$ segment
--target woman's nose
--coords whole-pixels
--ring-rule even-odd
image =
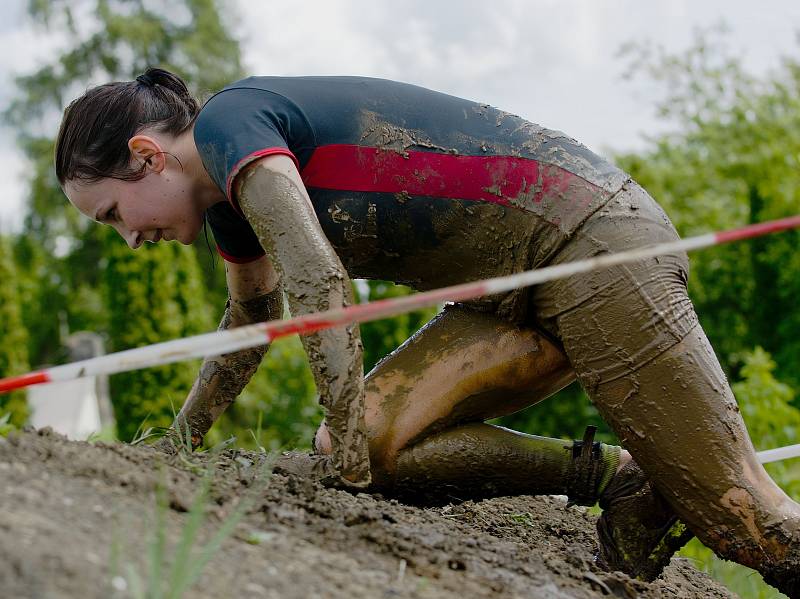
[[[128,231],[122,234],[123,237],[128,244],[131,249],[136,249],[141,246],[143,242],[143,238],[141,232],[137,231]]]

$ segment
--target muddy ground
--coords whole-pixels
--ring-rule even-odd
[[[271,476],[262,476],[265,454],[227,450],[216,456],[166,456],[148,448],[117,444],[72,442],[45,429],[0,437],[0,596],[12,598],[101,598],[134,596],[137,581],[146,586],[154,564],[164,564],[158,577],[168,581],[179,558],[179,540],[191,520],[191,505],[210,463],[213,472],[203,526],[192,547],[197,553],[241,504],[244,515],[205,568],[189,595],[192,599],[238,597],[300,598],[326,597],[431,598],[513,597],[562,599],[600,597],[731,597],[729,593],[684,560],[674,559],[662,578],[651,584],[639,583],[619,573],[603,573],[593,565],[595,517],[579,507],[567,508],[563,497],[517,497],[423,509],[365,494],[352,495],[289,473],[279,462]],[[154,531],[159,512],[163,519],[165,549],[160,554]],[[159,485],[167,508],[156,510]]]

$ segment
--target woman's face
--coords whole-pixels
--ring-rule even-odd
[[[191,244],[197,237],[203,225],[204,211],[192,197],[192,182],[180,169],[170,164],[165,153],[142,154],[140,163],[146,166],[145,177],[135,181],[128,181],[106,178],[93,183],[71,180],[65,183],[64,190],[71,203],[83,214],[99,222],[112,226],[134,250],[147,241],[152,242],[176,240],[184,244]]]

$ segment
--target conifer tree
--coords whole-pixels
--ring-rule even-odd
[[[0,236],[0,302],[0,373],[0,377],[23,374],[28,371],[27,342],[27,333],[22,323],[17,271],[13,258],[10,243],[4,237]],[[10,422],[19,427],[27,421],[28,413],[24,391],[17,391],[10,394],[0,396],[0,416],[11,413]]]
[[[105,278],[106,301],[110,311],[110,334],[114,351],[122,350],[209,331],[213,326],[208,304],[203,300],[202,279],[193,251],[177,243],[148,244],[134,252],[121,240],[110,240]],[[191,386],[198,369],[198,362],[184,362],[146,370],[118,374],[111,378],[111,395],[117,419],[119,438],[130,441],[139,426],[147,420],[147,426],[169,426],[173,418],[173,409],[178,410]]]
[[[30,159],[30,191],[23,231],[15,249],[23,272],[24,320],[30,331],[29,351],[34,363],[57,363],[63,359],[58,319],[65,317],[69,330],[86,329],[109,333],[109,348],[122,349],[212,328],[205,297],[219,296],[224,284],[223,269],[210,270],[203,281],[192,249],[173,247],[148,248],[135,254],[68,204],[54,176],[52,158],[58,116],[68,102],[85,87],[107,81],[131,79],[151,65],[170,69],[182,76],[194,93],[201,98],[242,75],[238,43],[228,30],[223,18],[226,0],[181,0],[170,4],[170,10],[153,10],[153,5],[145,0],[56,0],[29,3],[29,12],[44,34],[54,31],[68,31],[66,45],[48,62],[17,80],[17,92],[3,117],[16,131],[20,145]],[[159,371],[121,375],[111,381],[121,438],[128,438],[152,407],[156,424],[164,424],[171,417],[170,398],[179,406],[190,386],[197,366],[178,365]],[[207,251],[203,240],[197,246],[207,262]]]
[[[171,69],[183,77],[193,92],[201,98],[243,75],[238,42],[229,32],[223,16],[228,6],[228,0],[179,0],[169,5],[169,10],[154,10],[154,5],[146,0],[54,0],[28,3],[28,11],[43,34],[67,31],[66,44],[50,61],[16,80],[17,91],[3,117],[17,134],[19,144],[30,160],[30,190],[23,233],[16,252],[28,280],[24,281],[26,301],[23,316],[30,332],[29,352],[34,363],[59,362],[59,314],[65,316],[70,330],[87,329],[101,331],[107,327],[109,314],[100,301],[99,290],[106,251],[98,227],[69,206],[52,172],[53,145],[61,110],[82,89],[106,81],[132,79],[150,65]],[[218,298],[225,283],[221,267],[207,272],[206,286],[211,294]],[[202,241],[197,245],[205,262],[208,256]]]

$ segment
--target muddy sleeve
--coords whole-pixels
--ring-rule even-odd
[[[351,283],[344,268],[323,232],[298,174],[292,163],[282,157],[269,158],[269,166],[261,163],[243,173],[237,197],[241,209],[257,234],[267,254],[280,273],[293,315],[301,315],[341,307],[353,302]],[[370,475],[366,431],[364,420],[364,386],[361,342],[357,324],[327,330],[302,337],[326,417],[333,448],[332,465],[346,484],[361,487],[369,483]]]

